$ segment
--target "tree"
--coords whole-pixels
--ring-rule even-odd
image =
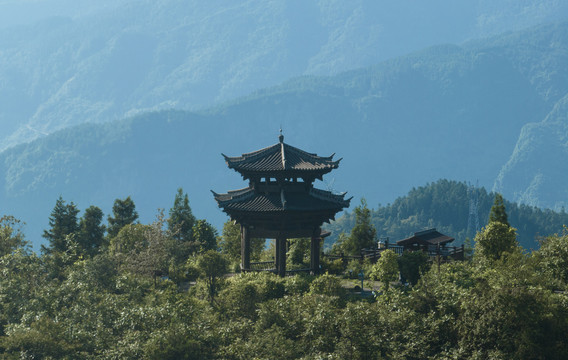
[[[398,280],[399,273],[398,260],[398,256],[393,250],[387,249],[382,252],[380,257],[374,265],[371,271],[371,278],[382,282],[384,287],[385,291],[388,291],[391,282]]]
[[[289,249],[287,255],[289,259],[291,264],[300,264],[304,263],[306,256],[310,251],[311,239],[307,238],[298,238],[294,239],[290,239],[289,243],[290,243]]]
[[[79,211],[73,202],[67,204],[60,196],[56,202],[56,204],[49,218],[49,223],[50,229],[44,230],[43,237],[49,241],[49,249],[42,245],[42,251],[47,253],[58,252],[62,253],[66,251],[68,246],[67,236],[74,234],[78,231],[77,215]]]
[[[23,248],[28,246],[28,242],[24,239],[24,235],[21,231],[21,221],[12,216],[6,216],[0,217],[0,257],[9,254],[13,253],[16,249]]]
[[[106,229],[102,223],[103,213],[101,209],[95,206],[91,206],[86,209],[84,214],[79,223],[79,235],[78,242],[83,253],[89,256],[94,256],[104,244],[104,236]]]
[[[236,260],[240,259],[241,253],[241,226],[233,221],[229,220],[224,223],[221,237],[220,238],[219,245],[221,253],[225,254],[232,260]],[[250,241],[250,253],[251,259],[259,259],[265,245],[265,239],[259,238],[252,238]]]
[[[483,258],[491,260],[499,260],[504,252],[508,252],[510,253],[517,249],[518,245],[516,238],[516,230],[508,225],[497,221],[489,223],[482,231],[478,232],[475,238],[475,255],[480,256]]]
[[[114,216],[108,216],[108,234],[110,238],[115,237],[124,226],[129,224],[133,224],[138,218],[138,214],[135,209],[135,205],[129,195],[125,200],[117,199],[114,202],[112,211]]]
[[[428,256],[425,252],[421,251],[404,251],[402,255],[398,259],[398,263],[400,271],[401,277],[407,280],[413,285],[416,285],[422,273],[428,271],[430,263]]]
[[[214,250],[208,250],[199,257],[197,261],[197,265],[201,272],[202,276],[205,280],[208,291],[208,295],[211,302],[215,299],[214,298],[218,291],[218,281],[221,276],[227,273],[227,262],[223,255]]]
[[[315,278],[310,284],[310,288],[309,293],[313,294],[343,297],[346,291],[342,286],[339,278],[333,275],[326,273]]]
[[[154,280],[159,276],[167,275],[170,261],[174,257],[175,241],[170,235],[169,232],[164,230],[165,218],[163,211],[159,211],[156,220],[151,224],[144,227],[143,237],[144,241],[147,245],[137,253],[130,256],[127,262],[130,264],[130,270],[135,273],[154,276]]]
[[[110,252],[113,254],[136,254],[148,247],[148,242],[145,235],[150,225],[138,224],[128,224],[123,227],[116,236],[113,237],[110,241]]]
[[[568,227],[565,226],[562,235],[557,234],[549,236],[540,240],[540,249],[532,254],[537,260],[541,269],[553,279],[562,283],[566,286],[568,283]]]
[[[183,193],[182,188],[179,188],[175,197],[173,206],[169,211],[168,227],[174,238],[177,240],[185,242],[191,242],[193,238],[193,227],[196,220],[189,205],[188,195]]]
[[[376,238],[376,230],[371,221],[371,211],[368,209],[366,200],[363,198],[360,205],[354,209],[355,217],[355,224],[347,240],[343,243],[344,251],[350,254],[359,254],[362,248],[370,248],[374,246]]]
[[[216,250],[217,246],[217,232],[215,228],[205,220],[197,220],[193,227],[193,233],[192,237],[199,248],[198,250],[201,252],[209,250]]]
[[[491,208],[489,218],[489,222],[500,222],[508,226],[510,226],[508,219],[504,202],[502,195],[496,192],[494,203]]]

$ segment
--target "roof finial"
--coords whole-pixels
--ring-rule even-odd
[[[284,137],[282,131],[282,127],[280,127],[279,142],[282,143],[283,143]]]

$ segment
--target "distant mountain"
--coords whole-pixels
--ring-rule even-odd
[[[65,0],[31,1],[7,0],[0,4],[0,150],[83,122],[101,122],[119,119],[149,110],[176,109],[194,110],[204,108],[301,75],[333,75],[348,70],[368,66],[384,60],[439,43],[460,43],[466,40],[568,18],[568,3],[555,0],[505,0],[457,2],[453,0],[435,0],[426,2],[354,0],[350,1],[189,1],[185,0],[141,1],[124,0],[108,1]]]
[[[559,210],[568,207],[568,187],[566,181],[566,177],[568,173],[568,94],[558,102],[542,122],[526,124],[523,128],[519,139],[509,160],[502,168],[496,180],[494,188],[506,194],[515,201],[533,206],[547,207]]]
[[[278,129],[282,126],[287,143],[321,155],[335,153],[344,158],[339,169],[316,185],[334,191],[348,191],[357,198],[365,196],[370,205],[391,202],[414,187],[443,178],[472,181],[490,189],[509,157],[525,125],[545,117],[567,95],[568,23],[561,23],[470,43],[463,46],[443,45],[331,77],[308,76],[299,78],[202,112],[164,111],[145,113],[105,124],[87,124],[59,131],[30,143],[16,146],[0,153],[0,213],[11,213],[28,222],[28,233],[32,241],[37,242],[58,196],[77,203],[82,210],[92,204],[99,206],[108,214],[115,198],[132,196],[144,221],[150,221],[158,208],[170,208],[177,187],[183,187],[197,216],[208,219],[219,228],[227,217],[216,207],[209,190],[222,191],[247,186],[238,175],[227,168],[220,154],[239,155],[277,142]],[[518,185],[514,176],[505,182],[504,193]],[[559,193],[555,196],[559,202],[567,198]],[[543,186],[542,192],[555,191]]]

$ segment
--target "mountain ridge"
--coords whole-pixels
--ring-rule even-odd
[[[282,83],[291,77],[311,74],[332,75],[369,65],[438,43],[455,43],[512,29],[516,30],[540,23],[568,18],[568,5],[550,0],[532,0],[514,5],[507,0],[456,5],[452,0],[441,0],[412,6],[402,3],[368,1],[334,2],[271,2],[225,1],[211,3],[171,0],[156,2],[127,1],[92,3],[53,0],[51,9],[27,2],[27,8],[13,1],[0,4],[0,14],[14,14],[12,19],[4,15],[6,22],[20,24],[14,27],[0,27],[0,97],[5,100],[0,112],[0,149],[40,137],[62,128],[84,122],[101,122],[115,120],[145,111],[173,109],[198,110],[247,94],[258,89]],[[18,16],[24,9],[30,14],[29,19]]]

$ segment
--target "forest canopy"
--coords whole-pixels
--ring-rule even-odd
[[[379,204],[376,209],[371,209],[371,221],[377,231],[377,236],[381,238],[389,237],[391,241],[403,239],[411,235],[415,232],[429,228],[435,228],[439,231],[455,238],[454,244],[461,245],[468,239],[472,240],[477,232],[488,223],[490,211],[496,194],[488,192],[483,188],[476,188],[464,182],[442,179],[436,182],[415,188],[409,191],[407,195],[396,199],[392,204],[383,205]],[[527,250],[536,249],[539,245],[538,241],[539,237],[562,232],[563,225],[568,224],[568,215],[563,209],[559,212],[548,209],[542,209],[526,205],[520,205],[503,199],[508,216],[509,223],[517,229],[519,243]],[[355,224],[356,213],[345,212],[344,215],[325,227],[333,233],[328,246],[341,232],[348,233]],[[470,218],[470,204],[472,199],[476,199],[479,224],[479,229],[467,228]]]
[[[519,245],[514,227],[520,218],[506,201],[493,201],[491,222],[475,236],[475,253],[464,261],[435,262],[423,253],[404,253],[401,257],[391,251],[375,263],[356,259],[346,263],[322,259],[323,276],[304,274],[282,277],[269,273],[238,273],[235,225],[228,222],[220,236],[207,221],[193,217],[186,194],[179,188],[169,212],[160,211],[151,224],[139,224],[133,198],[117,199],[113,213],[107,217],[115,229],[110,233],[99,208],[91,206],[82,214],[73,202],[57,198],[45,235],[49,242],[40,255],[31,251],[17,219],[6,215],[0,222],[0,272],[0,356],[5,359],[298,359],[442,359],[529,358],[562,359],[568,351],[565,335],[568,330],[568,274],[568,230],[541,238],[539,249],[528,252]],[[466,184],[441,181],[412,191],[411,195],[439,194],[431,197],[430,203],[441,204],[439,199],[456,197],[459,191],[448,197],[431,189],[464,189]],[[370,214],[363,201],[356,213],[356,237],[376,236]],[[302,264],[307,254],[306,239],[293,239],[288,250],[291,266]],[[257,248],[254,256],[261,261],[271,257],[271,249]],[[413,201],[400,199],[395,202],[399,209]]]

